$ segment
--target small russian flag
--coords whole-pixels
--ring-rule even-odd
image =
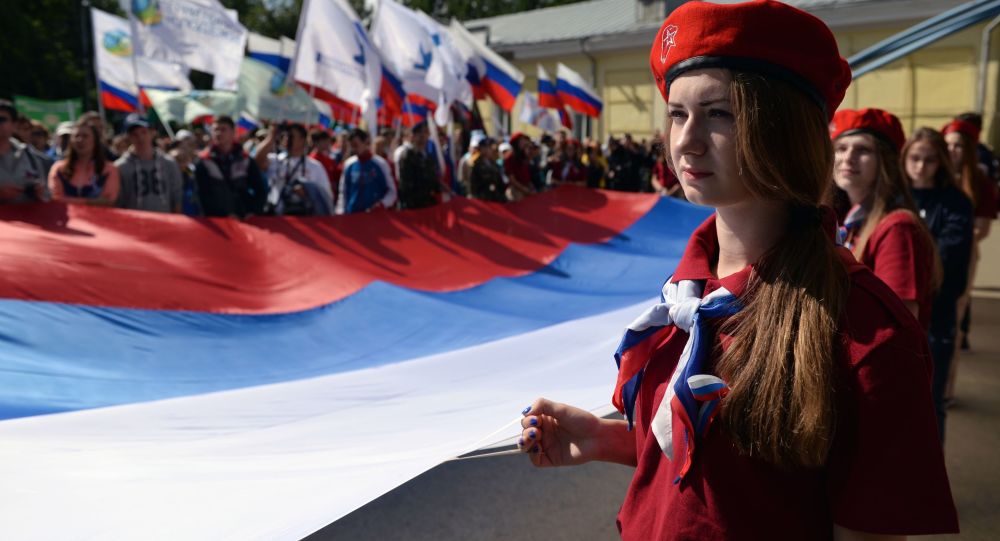
[[[253,116],[246,112],[242,112],[239,117],[236,128],[237,134],[239,136],[254,132],[259,128],[259,122]]]
[[[560,62],[557,69],[556,92],[562,102],[582,114],[593,117],[599,117],[604,104],[594,89],[578,74]]]

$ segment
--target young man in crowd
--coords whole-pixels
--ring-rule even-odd
[[[118,206],[122,208],[155,212],[176,213],[181,212],[183,183],[181,172],[176,162],[153,145],[154,134],[146,120],[140,114],[132,113],[125,119],[125,129],[130,145],[121,157],[115,163],[120,175],[120,188]]]
[[[397,170],[399,178],[399,201],[402,209],[412,209],[429,207],[438,203],[437,195],[442,191],[435,157],[427,153],[429,130],[426,122],[419,122],[410,128],[409,140],[403,145],[398,153]]]
[[[218,116],[212,126],[212,146],[202,152],[196,166],[195,175],[203,211],[206,216],[230,216],[242,218],[251,214],[261,214],[268,195],[267,186],[256,163],[235,142],[235,123],[230,116]]]
[[[15,203],[24,203],[45,200],[47,196],[46,181],[51,163],[28,145],[21,142],[14,138],[14,133],[19,116],[15,106],[9,101],[0,99],[0,204]]]
[[[397,198],[397,192],[388,163],[382,157],[372,153],[368,133],[360,129],[353,129],[348,140],[352,150],[352,156],[346,160],[339,182],[339,197],[336,207],[336,214],[346,214],[393,208]]]
[[[257,148],[257,161],[266,172],[270,188],[267,203],[268,212],[278,215],[296,215],[300,216],[321,215],[331,215],[334,209],[333,194],[328,176],[321,163],[307,155],[307,130],[300,124],[292,124],[279,131],[279,126],[273,124],[267,138]],[[278,152],[272,152],[276,140],[283,149]]]

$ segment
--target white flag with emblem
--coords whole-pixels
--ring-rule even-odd
[[[370,41],[357,15],[345,0],[306,0],[301,13],[297,38],[298,48],[291,67],[292,79],[309,87],[317,98],[334,97],[360,107],[371,131],[377,124],[377,110],[375,104],[381,84],[381,61],[377,51]]]
[[[137,58],[133,67],[133,43],[130,24],[128,20],[91,7],[91,14],[95,60],[95,66],[99,84],[107,85],[133,96],[138,96],[138,85],[145,87],[186,91],[192,88],[187,75],[188,71],[178,64],[157,61],[145,58]],[[138,70],[138,84],[135,75]]]
[[[218,89],[235,90],[247,38],[247,29],[237,21],[232,10],[225,10],[216,0],[121,0],[131,20],[135,53],[140,56],[173,63],[213,74],[215,78],[214,87]]]

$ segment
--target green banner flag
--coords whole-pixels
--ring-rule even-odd
[[[197,90],[189,92],[169,91],[144,89],[161,121],[166,122],[174,122],[178,124],[190,124],[198,117],[226,115],[236,117],[241,109],[241,101],[236,93],[221,91],[207,91]]]
[[[300,86],[287,82],[285,74],[270,65],[251,58],[244,58],[238,83],[238,91],[243,101],[243,110],[258,119],[275,122],[284,120],[308,124],[318,123],[319,112],[308,94]]]
[[[62,122],[76,120],[83,112],[82,100],[77,99],[59,100],[44,100],[22,96],[14,96],[15,105],[21,115],[40,122],[52,131]]]

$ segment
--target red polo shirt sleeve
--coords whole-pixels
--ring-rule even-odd
[[[843,369],[843,390],[838,397],[838,426],[828,462],[827,481],[832,515],[835,523],[850,529],[877,534],[916,535],[958,532],[958,523],[939,441],[931,397],[931,362],[926,338],[912,319],[904,317],[906,308],[880,283],[867,273],[857,273],[842,328],[845,332],[845,349],[850,361]]]
[[[896,211],[885,217],[874,230],[865,248],[864,262],[900,299],[921,302],[930,290],[931,272],[933,260],[914,216],[904,211]]]

